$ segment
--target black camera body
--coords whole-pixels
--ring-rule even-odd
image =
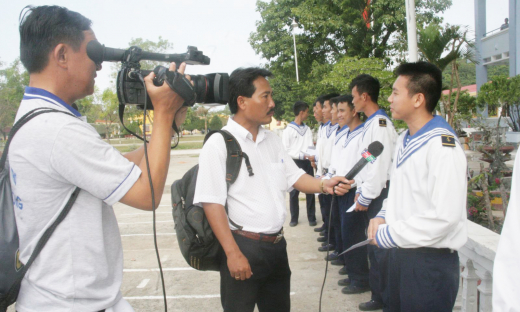
[[[187,52],[182,54],[164,54],[147,52],[135,46],[125,50],[106,47],[94,39],[87,46],[87,54],[95,63],[100,64],[104,61],[122,61],[122,66],[117,75],[116,88],[120,106],[131,105],[137,105],[142,108],[147,100],[147,110],[154,109],[150,98],[146,96],[144,83],[142,79],[152,71],[140,69],[140,60],[148,60],[174,62],[179,66],[182,62],[192,65],[208,65],[211,60],[195,47],[189,46]],[[171,72],[165,67],[159,66],[154,69],[155,74],[154,85],[159,86],[166,83],[180,96],[185,100],[184,106],[192,106],[196,103],[206,103],[227,104],[229,96],[228,88],[229,78],[228,73],[215,73],[203,75],[191,75],[192,84],[182,75],[177,72]]]

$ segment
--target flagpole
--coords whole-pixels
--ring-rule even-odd
[[[415,4],[415,0],[405,0],[406,6],[406,12],[407,30],[408,48],[409,58],[409,62],[418,62],[417,33],[416,27]]]

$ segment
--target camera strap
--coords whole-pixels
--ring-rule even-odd
[[[169,71],[167,73],[168,77],[165,81],[170,87],[174,91],[185,100],[184,106],[191,106],[195,103],[196,99],[196,94],[193,87],[191,83],[184,75],[180,74],[176,71],[175,72]]]

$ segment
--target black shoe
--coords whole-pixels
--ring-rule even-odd
[[[318,251],[323,252],[329,251],[333,251],[335,250],[335,246],[331,244],[324,246],[318,248]]]
[[[314,232],[321,232],[325,230],[325,226],[323,224],[322,226],[318,228],[314,228]]]
[[[320,242],[326,242],[327,240],[327,238],[322,236],[321,236],[317,238],[317,241]]]
[[[379,310],[383,308],[383,303],[372,300],[369,301],[364,303],[359,304],[359,309],[362,311],[370,311]]]
[[[327,234],[328,233],[324,230],[320,232],[319,235],[323,237],[325,237]]]
[[[343,260],[338,258],[338,259],[331,261],[332,266],[333,265],[340,266],[344,266]]]
[[[338,253],[337,252],[333,252],[331,253],[324,258],[327,261],[331,261],[336,260],[340,257],[338,257]]]
[[[309,221],[309,225],[312,226],[316,226],[317,224],[317,222],[315,221]]]
[[[290,222],[289,226],[290,224],[290,227],[294,227],[299,223],[297,222]]]
[[[348,278],[344,279],[342,279],[338,281],[338,285],[341,286],[349,286],[351,283],[350,279]]]
[[[325,242],[323,242],[322,241],[321,246],[326,246],[327,244],[326,240]]]
[[[370,287],[368,285],[366,286],[360,286],[350,285],[343,288],[342,291],[343,294],[358,294],[370,291]],[[382,305],[381,306],[382,308]]]
[[[341,275],[345,275],[349,274],[347,272],[346,266],[344,266],[344,267],[340,269],[338,273]]]

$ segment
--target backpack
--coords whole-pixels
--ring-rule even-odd
[[[176,234],[181,252],[188,264],[195,269],[205,271],[210,270],[215,271],[219,271],[222,248],[218,240],[214,234],[205,215],[203,208],[198,206],[193,205],[193,202],[199,165],[194,165],[180,180],[176,180],[171,186],[172,210]],[[224,138],[227,150],[226,169],[226,178],[227,190],[236,180],[240,171],[242,161],[242,157],[245,161],[250,176],[254,175],[247,154],[242,152],[241,148],[235,137],[225,130],[219,130],[208,133],[204,140],[204,144],[213,133],[220,133]],[[229,218],[229,222],[239,230],[243,227],[238,225]]]
[[[14,210],[14,204],[10,180],[10,168],[7,159],[9,146],[16,132],[27,122],[38,115],[51,112],[57,112],[72,115],[65,112],[49,108],[38,108],[30,111],[20,118],[15,124],[11,130],[0,161],[0,312],[5,312],[9,306],[15,303],[20,289],[21,283],[27,271],[46,243],[59,223],[65,218],[76,199],[79,193],[80,189],[76,188],[60,214],[50,227],[46,230],[38,242],[30,258],[25,265],[19,261],[19,241]]]

